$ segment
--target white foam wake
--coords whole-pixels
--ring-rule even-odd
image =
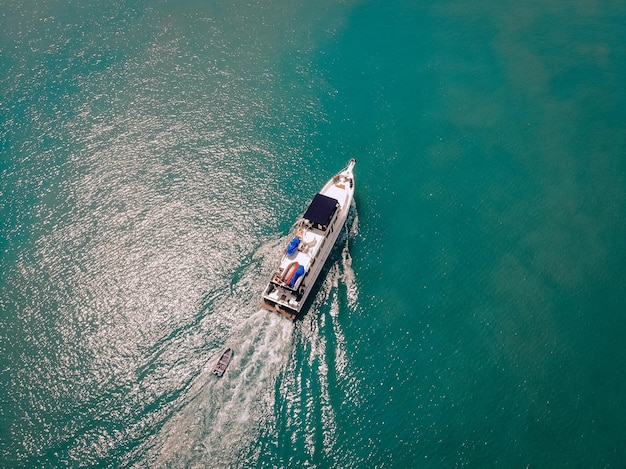
[[[352,268],[348,245],[358,229],[358,221],[355,216],[341,250],[341,261],[331,267],[317,296],[300,326],[296,348],[302,351],[307,360],[288,363],[294,344],[294,326],[292,321],[261,309],[254,313],[239,312],[236,316],[248,318],[235,328],[223,346],[234,349],[234,356],[224,376],[220,378],[213,376],[212,370],[220,355],[221,349],[217,349],[187,394],[181,407],[165,424],[150,446],[148,457],[142,459],[142,464],[151,467],[217,467],[221,468],[254,466],[255,461],[243,459],[256,456],[250,450],[252,443],[273,419],[277,377],[285,372],[279,393],[286,399],[287,427],[304,445],[305,452],[312,455],[321,447],[327,456],[338,446],[335,409],[332,402],[328,377],[330,366],[338,380],[350,379],[346,374],[348,360],[346,342],[339,320],[339,284],[345,283],[348,307],[354,312],[358,303],[358,291]],[[267,263],[280,240],[260,248],[254,258],[262,264]],[[257,277],[245,275],[235,290],[261,289],[252,279]],[[309,430],[322,427],[322,441],[317,441]],[[331,307],[323,314],[316,314],[324,303]],[[333,362],[328,361],[329,346],[332,350]],[[262,265],[258,269],[265,272],[269,267]],[[303,377],[303,366],[309,370]]]
[[[212,370],[220,355],[218,349],[198,378],[195,385],[189,392],[183,408],[165,424],[152,448],[152,455],[148,459],[150,467],[231,467],[240,465],[241,450],[248,447],[270,409],[274,399],[274,385],[277,377],[287,361],[291,348],[293,323],[279,315],[259,310],[242,323],[225,345],[234,349],[233,358],[224,376],[220,379],[212,374]]]
[[[282,403],[280,428],[289,438],[290,451],[287,461],[280,462],[293,467],[315,466],[315,461],[325,460],[331,467],[344,467],[336,461],[345,460],[341,436],[338,432],[338,417],[344,400],[337,397],[344,392],[337,388],[338,383],[344,389],[355,389],[355,379],[349,367],[351,359],[350,350],[342,326],[346,314],[354,314],[358,312],[359,293],[348,245],[358,231],[358,221],[354,213],[354,218],[348,220],[348,231],[340,239],[341,261],[332,263],[308,312],[296,327],[293,346],[298,359],[287,362],[280,384],[279,394]],[[349,394],[346,399],[354,398]]]

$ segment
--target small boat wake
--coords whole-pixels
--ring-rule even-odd
[[[261,433],[275,432],[277,421],[275,411],[277,392],[284,412],[290,416],[283,424],[305,448],[305,452],[313,454],[317,446],[325,447],[327,452],[339,446],[335,430],[335,411],[329,395],[329,371],[337,379],[346,381],[347,346],[339,320],[340,302],[353,313],[357,307],[359,294],[357,289],[348,248],[349,239],[354,237],[359,224],[353,212],[339,241],[341,260],[331,266],[315,299],[303,321],[295,326],[291,320],[263,309],[256,311],[243,305],[233,314],[246,319],[228,333],[228,337],[213,353],[175,411],[149,443],[141,459],[141,467],[250,467],[255,466],[266,444],[275,445],[265,439],[264,443],[254,444]],[[266,270],[276,245],[262,246],[254,257],[256,266],[239,280],[232,293],[261,289],[256,282],[258,270]],[[233,350],[232,358],[221,379],[212,374],[227,347]],[[323,428],[323,441],[312,441],[306,428]],[[309,389],[313,382],[317,392]]]
[[[165,424],[152,447],[152,455],[147,460],[150,467],[229,467],[245,465],[242,451],[257,434],[262,423],[272,411],[276,379],[286,363],[291,351],[293,323],[284,317],[260,309],[243,322],[226,344],[236,352],[221,380],[211,374],[221,355],[220,351],[209,361],[189,392],[182,409]]]

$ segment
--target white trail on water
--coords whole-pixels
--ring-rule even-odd
[[[161,432],[161,443],[152,447],[156,453],[149,460],[152,467],[233,467],[239,465],[238,460],[241,456],[241,450],[248,447],[271,408],[274,400],[274,382],[287,361],[291,348],[293,323],[285,318],[261,309],[245,320],[225,344],[234,350],[233,358],[223,377],[219,378],[211,373],[220,355],[219,349],[207,364],[188,395],[184,408],[165,424]]]
[[[253,313],[234,330],[224,345],[234,350],[233,358],[223,378],[214,377],[212,370],[221,354],[221,349],[216,350],[189,391],[182,407],[162,428],[146,460],[151,467],[231,467],[254,466],[258,454],[249,451],[252,443],[273,418],[277,378],[282,373],[287,373],[280,392],[287,400],[287,410],[290,415],[288,426],[300,429],[295,433],[322,425],[323,442],[309,441],[311,436],[303,435],[308,454],[313,455],[320,446],[327,452],[337,446],[336,417],[329,393],[327,353],[328,339],[320,333],[322,329],[334,336],[334,371],[340,379],[346,379],[346,341],[338,320],[339,308],[337,295],[339,283],[345,283],[349,309],[354,310],[358,302],[358,293],[347,242],[357,234],[358,222],[355,216],[346,237],[339,241],[345,243],[341,250],[341,261],[331,268],[301,327],[309,331],[299,339],[305,339],[308,345],[298,344],[309,352],[309,367],[316,361],[321,367],[315,367],[321,395],[313,396],[308,386],[297,375],[298,363],[288,363],[293,354],[294,327],[293,322],[281,316],[261,309]],[[321,422],[301,414],[299,407],[320,406]],[[331,309],[329,317],[318,317],[315,310],[330,300]],[[260,248],[257,254],[265,260],[270,259],[269,250],[274,251],[277,243]],[[284,388],[286,382],[296,386],[289,393]],[[306,396],[307,403],[301,402],[302,396]],[[322,326],[329,320],[330,328]],[[319,324],[311,328],[311,322]]]

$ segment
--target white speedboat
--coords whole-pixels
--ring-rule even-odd
[[[291,319],[296,319],[313,288],[314,284],[344,225],[352,202],[355,188],[353,169],[356,161],[351,158],[347,167],[331,178],[314,198],[309,206],[298,222],[289,245],[285,249],[278,265],[271,275],[269,282],[262,296],[262,307],[279,313]]]

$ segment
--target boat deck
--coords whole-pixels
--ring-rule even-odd
[[[310,266],[315,262],[315,257],[324,241],[324,235],[316,230],[307,230],[303,233],[297,231],[295,235],[301,235],[301,241],[295,253],[290,256],[285,254],[281,260],[278,269],[278,274],[285,272],[292,263],[296,262],[299,266],[303,266],[305,271],[308,271]],[[280,274],[277,278],[276,276],[271,280],[277,284],[284,284],[287,282],[280,280]]]
[[[309,207],[301,219],[292,237],[290,244],[284,252],[278,265],[272,274],[263,296],[262,306],[267,309],[278,312],[292,319],[299,312],[311,290],[324,263],[329,254],[346,219],[354,190],[354,178],[352,172],[355,160],[351,160],[347,168],[333,177],[314,198]]]

